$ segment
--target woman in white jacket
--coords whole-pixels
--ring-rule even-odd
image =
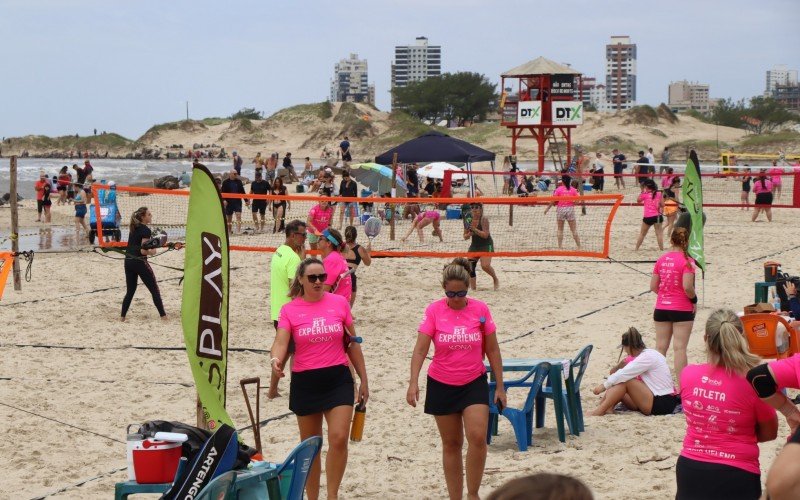
[[[597,395],[606,392],[599,405],[591,414],[595,416],[601,416],[608,413],[613,413],[613,409],[620,401],[630,410],[638,411],[645,415],[662,415],[671,414],[680,402],[680,397],[676,393],[670,371],[664,356],[656,350],[646,348],[641,336],[635,328],[631,327],[622,337],[621,347],[632,358],[625,366],[611,374],[605,382],[594,388],[593,392]]]

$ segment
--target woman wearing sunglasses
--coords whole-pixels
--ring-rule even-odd
[[[274,376],[282,377],[290,338],[294,341],[295,349],[290,386],[289,407],[297,417],[301,440],[314,436],[321,436],[323,418],[328,426],[326,468],[327,498],[338,498],[338,492],[347,464],[348,437],[354,402],[354,381],[349,368],[352,363],[361,383],[357,393],[360,401],[365,405],[369,397],[368,382],[363,354],[359,344],[349,342],[355,331],[349,305],[345,298],[325,291],[324,284],[328,276],[321,261],[311,257],[300,263],[289,293],[292,300],[281,308],[276,337],[271,349],[271,365]],[[306,485],[306,493],[309,499],[317,499],[319,494],[321,468],[320,459],[314,459]]]
[[[346,260],[342,254],[346,247],[344,240],[340,232],[331,228],[323,230],[319,240],[318,245],[327,277],[324,284],[325,290],[335,294],[343,296],[349,303],[352,296],[352,272],[349,267]]]
[[[490,253],[494,251],[493,242],[490,231],[488,218],[484,214],[482,204],[478,203],[470,203],[471,221],[465,229],[463,236],[465,240],[471,237],[471,241],[468,252],[486,252]],[[476,290],[476,268],[479,260],[482,269],[486,273],[493,279],[493,286],[496,291],[499,287],[499,280],[491,264],[492,256],[470,257],[470,289]]]
[[[462,499],[464,485],[462,449],[465,436],[468,443],[466,466],[466,479],[468,498],[477,499],[487,453],[486,433],[489,413],[488,383],[483,359],[485,354],[496,377],[495,403],[501,407],[507,406],[502,374],[502,360],[495,332],[496,328],[487,304],[468,297],[470,263],[464,258],[457,258],[444,268],[442,284],[446,297],[429,304],[420,324],[411,362],[411,374],[406,401],[415,408],[419,399],[418,377],[432,342],[435,350],[428,372],[424,412],[434,416],[442,440],[444,472],[450,499]]]

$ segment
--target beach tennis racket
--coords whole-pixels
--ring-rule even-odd
[[[469,230],[471,226],[473,221],[473,217],[472,215],[471,210],[467,212],[469,213],[464,214],[462,218],[465,231]]]
[[[364,231],[371,243],[374,238],[378,236],[381,230],[382,226],[382,222],[379,217],[371,216],[364,225]]]

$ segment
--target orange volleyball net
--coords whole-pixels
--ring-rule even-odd
[[[234,213],[229,237],[231,250],[272,252],[283,243],[285,236],[281,229],[282,223],[297,219],[308,222],[310,211],[318,205],[331,216],[331,227],[342,230],[351,223],[357,228],[359,244],[365,245],[364,223],[372,217],[382,220],[380,232],[371,242],[373,256],[408,257],[502,256],[507,257],[540,256],[567,256],[607,258],[609,253],[612,221],[623,198],[617,194],[597,195],[569,198],[538,197],[518,198],[377,198],[331,198],[312,195],[277,196],[224,194],[223,199],[235,206],[241,205],[241,224]],[[92,228],[101,247],[126,246],[130,216],[138,207],[147,206],[154,216],[149,227],[164,230],[171,242],[184,241],[189,191],[116,186],[115,211],[99,203],[91,207],[95,212]],[[481,213],[486,217],[492,241],[490,249],[484,240],[479,251],[469,251],[473,238],[469,227],[474,226],[482,232],[487,229],[471,221]],[[104,199],[103,186],[93,185],[94,200]],[[557,201],[573,203],[572,208],[552,206]],[[116,219],[107,217],[108,213],[119,213]],[[559,225],[564,227],[559,245]],[[472,204],[482,205],[473,211]],[[261,208],[264,212],[262,226]]]

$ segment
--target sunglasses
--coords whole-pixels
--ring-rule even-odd
[[[328,274],[326,273],[322,273],[320,274],[310,274],[306,275],[306,277],[310,283],[314,283],[319,282],[324,283],[328,276]]]
[[[449,298],[453,298],[457,297],[462,298],[467,296],[468,292],[467,290],[463,290],[458,292],[452,291],[445,291],[445,295]]]

